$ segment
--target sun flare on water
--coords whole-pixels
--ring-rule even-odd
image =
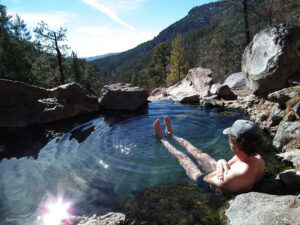
[[[47,201],[44,207],[44,209],[41,216],[38,218],[42,220],[42,225],[62,225],[64,220],[65,221],[67,220],[72,216],[71,211],[71,202],[68,202],[64,200],[65,199],[58,197],[60,198],[52,199],[48,201]]]

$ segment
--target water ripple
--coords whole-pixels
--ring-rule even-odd
[[[157,118],[161,119],[162,129],[165,130],[163,119],[164,115],[169,115],[172,121],[172,126],[175,134],[188,140],[193,144],[217,159],[222,158],[228,159],[232,156],[227,139],[222,133],[223,129],[232,124],[235,120],[244,117],[240,112],[228,112],[224,114],[210,110],[205,110],[193,105],[183,105],[165,101],[156,103],[150,103],[147,113],[133,116],[125,116],[121,118],[111,118],[100,117],[86,122],[75,127],[61,137],[49,141],[40,151],[37,160],[27,158],[4,160],[0,161],[0,219],[0,224],[8,224],[12,219],[17,224],[32,224],[32,219],[38,214],[42,203],[47,196],[62,193],[70,199],[76,199],[74,208],[77,214],[89,214],[105,212],[112,204],[111,199],[120,200],[126,199],[131,196],[131,191],[147,188],[161,183],[178,181],[188,179],[184,171],[179,164],[176,158],[169,153],[155,136],[153,130],[153,123]],[[167,138],[175,147],[184,152],[189,154],[171,138]],[[29,218],[27,223],[23,217]],[[22,220],[18,221],[22,216]]]

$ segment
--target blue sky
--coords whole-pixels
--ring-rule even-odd
[[[113,52],[121,52],[132,48],[143,42],[153,39],[159,32],[175,22],[186,16],[189,10],[196,6],[210,2],[213,0],[0,0],[0,3],[7,6],[8,14],[13,15],[18,14],[25,22],[31,30],[42,20],[47,23],[53,29],[57,29],[60,27],[67,28],[67,44],[81,57],[100,55]]]

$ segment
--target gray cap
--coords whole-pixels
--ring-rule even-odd
[[[261,130],[257,124],[251,121],[247,120],[236,120],[232,126],[228,128],[223,131],[223,134],[236,136],[234,137],[239,138],[246,138],[252,136],[262,135]]]

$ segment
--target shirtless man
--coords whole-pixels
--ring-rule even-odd
[[[227,162],[223,159],[217,161],[205,153],[198,149],[185,139],[175,136],[171,127],[171,121],[169,117],[164,117],[164,121],[166,126],[166,134],[171,135],[181,146],[185,147],[190,154],[197,160],[201,168],[199,169],[192,160],[183,153],[179,151],[164,138],[161,128],[159,118],[155,121],[153,126],[155,133],[160,139],[162,143],[170,153],[177,157],[181,165],[185,170],[187,174],[192,180],[196,181],[199,186],[205,189],[210,188],[212,185],[226,191],[235,192],[247,192],[262,178],[265,168],[265,163],[261,156],[257,153],[257,149],[262,145],[262,136],[260,128],[253,121],[242,120],[238,120],[230,127],[224,130],[223,133],[229,136],[229,141],[231,149],[235,155],[232,159]]]

